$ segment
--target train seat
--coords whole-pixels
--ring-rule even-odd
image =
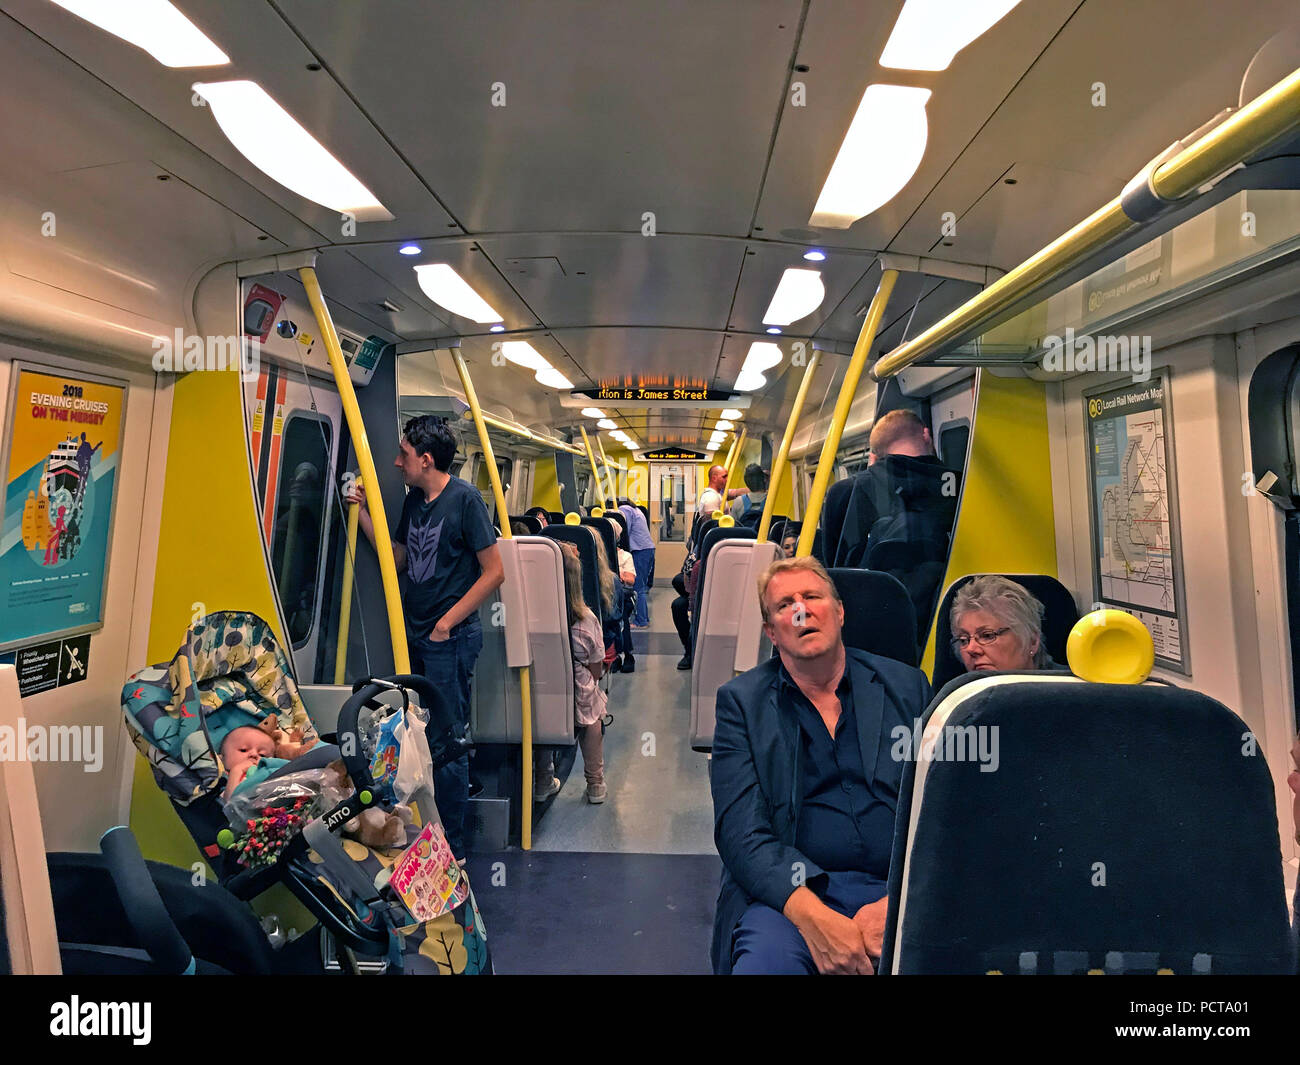
[[[755,541],[753,530],[738,526],[711,530],[705,540],[705,553],[701,558],[697,607],[693,618],[694,664],[691,675],[691,714],[690,739],[693,750],[709,751],[713,744],[717,689],[768,656],[756,591],[757,576],[779,556],[779,546],[769,541]]]
[[[913,636],[916,626],[913,604],[904,586],[892,575],[876,571],[851,568],[833,568],[828,571],[845,606],[845,612],[842,638],[846,646],[891,658],[913,666],[917,665],[917,650]]]
[[[1070,632],[1080,616],[1072,594],[1055,577],[1039,574],[1000,574],[1022,585],[1044,605],[1043,636],[1047,652],[1056,662],[1066,662],[1066,643]],[[954,678],[965,672],[963,664],[951,645],[950,612],[956,593],[960,588],[982,574],[968,574],[952,582],[945,593],[936,616],[935,631],[935,656],[932,685],[936,692]]]
[[[594,612],[603,629],[605,619],[599,591],[595,541],[596,531],[583,524],[573,525],[560,524],[546,526],[541,536],[559,541],[572,543],[577,547],[581,564],[583,595],[587,606]]]
[[[709,556],[718,544],[727,539],[745,539],[754,540],[757,536],[755,530],[735,525],[722,526],[712,520],[701,528],[695,590],[691,605],[691,645],[694,653],[699,651],[698,640],[699,627],[698,621],[703,608],[703,599],[708,570]]]
[[[523,515],[510,515],[509,519],[512,525],[516,522],[522,523],[528,530],[529,535],[539,535],[542,527],[539,520],[536,516],[529,514]]]
[[[907,747],[890,873],[882,973],[1278,973],[1294,971],[1271,776],[1248,726],[1225,706],[1198,692],[1160,684],[1090,684],[1070,675],[1034,673],[964,678],[939,696],[926,714],[923,739],[895,737]]]
[[[562,554],[557,537],[531,536],[500,542],[507,570],[507,585],[518,598],[504,612],[504,625],[493,622],[494,615],[500,620],[502,600],[495,593],[480,608],[485,639],[472,686],[472,732],[476,743],[522,743],[522,695],[519,688],[519,674],[511,665],[530,664],[534,743],[570,746],[574,741],[574,681]],[[521,618],[525,650],[513,653],[506,639],[515,637],[516,616]]]

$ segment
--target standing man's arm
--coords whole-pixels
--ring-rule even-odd
[[[359,503],[359,525],[369,542],[375,547],[375,538],[373,520],[367,506],[365,490],[359,480],[354,482],[352,489],[345,498],[347,503]],[[391,541],[396,569],[399,574],[406,569],[406,547],[395,539]],[[401,522],[399,518],[399,530]]]
[[[435,643],[448,639],[451,629],[477,611],[479,607],[504,580],[504,569],[497,543],[497,538],[482,499],[475,494],[468,499],[462,515],[462,532],[466,547],[475,552],[481,571],[479,577],[462,596],[438,621],[428,638]]]
[[[481,568],[481,575],[459,600],[439,620],[429,638],[436,643],[448,638],[453,627],[475,612],[494,590],[504,582],[504,570],[498,546],[495,543],[475,553]]]

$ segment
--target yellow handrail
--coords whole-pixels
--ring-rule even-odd
[[[721,509],[724,514],[729,513],[730,505],[728,495],[734,475],[735,469],[739,464],[747,435],[747,429],[743,428],[732,450],[727,468],[727,478],[723,488]]]
[[[480,444],[487,467],[503,539],[512,539],[509,515],[487,428],[474,386],[463,357],[458,350],[451,353],[478,433]],[[521,738],[523,771],[521,806],[521,846],[525,851],[531,848],[533,779],[531,694],[530,689],[530,666],[519,666],[522,717],[522,734]]]
[[[787,469],[789,452],[811,381],[820,360],[821,351],[815,348],[798,388],[784,435],[770,473],[767,493],[757,533],[757,541],[767,541],[776,495]]]
[[[597,499],[604,493],[600,485],[600,469],[596,461],[594,452],[584,426],[579,426],[595,483]],[[581,505],[581,499],[578,504]]]
[[[612,471],[610,461],[606,453],[601,437],[597,433],[597,443],[604,465],[606,477],[610,491],[610,496],[608,497],[612,502],[614,507],[618,507],[618,497],[616,479]]]
[[[826,438],[822,448],[796,551],[797,556],[802,557],[810,554],[827,488],[831,481],[834,462],[844,427],[857,391],[858,384],[877,333],[886,306],[898,276],[898,270],[887,269],[882,272],[879,284],[863,324],[841,386]]]
[[[880,359],[871,372],[876,381],[885,379],[961,337],[970,335],[973,331],[1139,225],[1125,213],[1118,196],[925,331]],[[1172,203],[1185,197],[1274,142],[1300,128],[1300,70],[1296,71],[1152,170],[1150,184],[1157,196]]]
[[[399,674],[409,674],[411,670],[404,618],[390,533],[376,470],[364,423],[336,332],[314,268],[305,265],[298,270],[324,344],[358,461],[359,470],[372,522],[392,645],[395,671]]]
[[[348,504],[346,541],[341,600],[340,604],[334,678],[334,685],[343,685],[345,681],[345,671],[350,624],[355,551],[357,539],[359,516],[359,506],[355,504]]]

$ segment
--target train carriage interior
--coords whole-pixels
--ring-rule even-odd
[[[880,973],[1295,972],[1291,908],[1300,860],[1290,784],[1300,704],[1300,31],[1294,2],[1183,0],[670,0],[315,3],[304,0],[0,0],[0,370],[7,482],[0,545],[0,881],[9,972],[708,973],[723,861],[713,749],[722,687],[781,658],[756,582],[777,559],[813,556],[844,600],[844,645],[926,674],[891,821]],[[452,432],[451,486],[486,515],[503,579],[451,631],[482,633],[464,693],[429,674],[411,606],[441,547],[410,534],[405,428],[429,415]],[[346,782],[243,821],[225,746],[237,723],[270,726],[275,745],[338,745]],[[1036,666],[970,665],[1006,637],[960,628],[963,590],[985,574],[1008,578],[1044,606]],[[463,845],[439,845],[447,797],[431,783],[469,750]],[[584,603],[604,638],[603,664],[580,661]],[[426,881],[429,846],[444,859],[433,901],[402,890]],[[338,834],[374,815],[401,845]],[[920,757],[965,728],[972,758]],[[467,517],[450,549],[485,562]],[[400,752],[383,761],[384,722],[399,723]],[[590,741],[599,733],[605,776],[593,786]],[[263,827],[288,808],[301,835]],[[899,424],[923,450],[888,450]],[[403,822],[392,795],[419,796]]]

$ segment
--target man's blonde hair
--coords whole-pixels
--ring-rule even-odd
[[[908,409],[897,409],[888,412],[877,419],[870,432],[869,443],[870,449],[878,456],[888,455],[903,441],[908,441],[919,447],[927,446],[925,435],[926,426],[918,415]]]
[[[828,585],[832,598],[837,602],[842,602],[835,584],[826,570],[818,560],[811,556],[799,556],[792,558],[782,558],[773,562],[758,576],[757,587],[761,612],[764,623],[769,621],[768,609],[765,596],[767,587],[772,578],[781,573],[797,571],[807,571],[815,574]]]

